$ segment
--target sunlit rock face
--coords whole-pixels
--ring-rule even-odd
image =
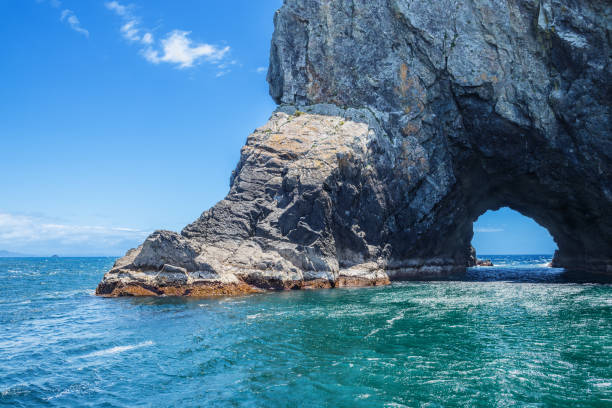
[[[235,286],[236,293],[267,288],[308,288],[384,284],[394,279],[445,274],[460,271],[471,264],[472,221],[487,210],[508,206],[536,220],[550,231],[560,248],[555,264],[572,269],[612,274],[612,135],[610,123],[611,83],[610,48],[612,6],[606,1],[466,0],[462,1],[390,0],[287,0],[276,16],[268,77],[271,95],[280,106],[266,125],[249,136],[227,197],[178,234],[158,231],[120,261],[105,277],[97,293],[110,295],[137,288],[198,287],[197,294]]]

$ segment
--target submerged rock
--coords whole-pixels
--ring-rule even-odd
[[[464,270],[476,261],[470,250],[473,221],[487,210],[508,206],[530,217],[548,229],[559,246],[556,266],[612,274],[612,165],[610,31],[611,4],[607,1],[511,0],[426,1],[388,0],[354,1],[287,0],[276,14],[268,77],[271,95],[280,106],[267,124],[249,136],[232,179],[229,195],[179,234],[160,230],[116,263],[96,291],[104,295],[233,293],[264,289],[290,289],[385,284],[394,279],[443,275]]]

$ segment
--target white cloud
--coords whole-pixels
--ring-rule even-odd
[[[80,21],[73,11],[69,9],[65,9],[61,11],[60,20],[61,22],[65,22],[75,31],[89,38],[89,31],[81,26]],[[62,6],[62,2],[59,0],[36,0],[38,4],[47,3],[52,7],[57,9]]]
[[[258,67],[256,70],[257,73],[266,73],[268,69],[267,67]]]
[[[140,40],[139,30],[137,27],[137,21],[135,20],[130,20],[122,26],[120,30],[123,36],[130,41],[136,41]]]
[[[230,46],[220,47],[205,43],[196,43],[190,37],[191,32],[177,29],[171,31],[157,43],[150,31],[140,27],[140,19],[131,14],[129,7],[115,1],[105,3],[106,7],[122,18],[124,22],[120,29],[122,36],[131,42],[139,42],[143,47],[140,51],[141,55],[148,61],[154,64],[166,63],[173,64],[181,69],[192,67],[203,60],[218,66],[219,71],[217,76],[221,76],[229,72],[226,68],[228,64],[236,64],[234,62],[222,64],[223,59],[229,54]]]
[[[192,40],[188,37],[191,32],[178,30],[173,30],[166,38],[161,41],[161,53],[152,49],[144,55],[148,61],[157,64],[161,62],[166,62],[176,64],[181,68],[191,67],[201,59],[213,62],[218,62],[229,52],[230,47],[221,48],[208,44],[203,43],[199,44],[193,44]]]
[[[140,26],[140,22],[138,18],[133,16],[127,6],[122,5],[116,1],[114,1],[105,3],[106,8],[114,12],[124,20],[124,23],[119,30],[124,38],[131,42],[140,42],[143,44],[148,45],[153,42],[153,38],[152,34],[148,32],[142,33],[143,31]]]
[[[112,1],[110,2],[106,2],[105,5],[109,10],[113,11],[120,16],[126,16],[128,15],[128,11],[127,7],[122,5],[116,1]]]
[[[474,232],[485,233],[491,233],[502,232],[505,230],[502,228],[495,228],[483,227],[479,227],[474,229]]]
[[[142,37],[141,41],[145,44],[152,44],[154,40],[154,39],[151,33],[145,33]]]
[[[88,37],[89,37],[89,32],[81,26],[80,22],[74,12],[68,9],[64,9],[61,14],[60,20],[63,22],[67,22],[70,27],[75,31]]]
[[[128,242],[135,245],[145,239],[148,233],[137,229],[121,227],[82,225],[75,225],[58,223],[45,217],[5,213],[0,213],[0,249],[7,249],[27,253],[40,252],[42,247],[51,252],[69,251],[73,248],[89,248],[93,252],[104,252]],[[128,249],[121,247],[119,251]]]

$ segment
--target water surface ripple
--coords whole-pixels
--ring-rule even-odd
[[[260,407],[371,406],[408,407],[503,406],[600,407],[612,405],[612,284],[571,283],[556,269],[544,268],[550,257],[505,257],[492,258],[499,267],[471,269],[466,276],[437,282],[400,282],[387,287],[272,293],[245,297],[206,299],[146,298],[101,299],[92,295],[96,284],[115,259],[107,258],[0,259],[0,406],[100,406],[115,407],[232,406]]]

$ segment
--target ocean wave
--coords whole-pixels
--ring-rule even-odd
[[[404,311],[400,311],[397,315],[392,318],[387,320],[386,322],[386,326],[381,328],[377,328],[373,330],[367,335],[365,337],[367,338],[383,330],[387,330],[392,328],[395,322],[404,318],[405,313]]]
[[[612,382],[602,382],[598,383],[594,383],[593,385],[594,387],[603,388],[608,388],[612,387]]]
[[[6,398],[5,397],[21,396],[29,394],[31,391],[29,388],[29,384],[25,383],[21,383],[23,384],[18,384],[5,389],[0,391],[0,397]]]
[[[8,306],[17,306],[30,304],[32,302],[29,299],[21,301],[17,301],[12,299],[8,299],[6,300],[0,300],[0,304]]]
[[[94,391],[99,391],[98,389],[87,383],[81,384],[74,384],[61,391],[54,395],[45,398],[45,400],[50,401],[64,397],[70,395],[82,395]]]
[[[105,356],[119,354],[128,351],[145,347],[151,346],[155,344],[153,341],[147,341],[133,345],[119,346],[113,347],[108,349],[102,350],[97,351],[80,357],[82,358],[87,358]]]

